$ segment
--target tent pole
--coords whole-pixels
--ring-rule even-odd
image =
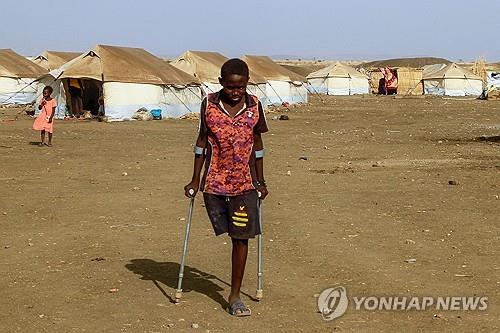
[[[189,107],[179,98],[175,92],[176,91],[172,91],[172,86],[167,86],[170,91],[173,92],[174,96],[184,105],[189,112],[189,113],[193,113]]]

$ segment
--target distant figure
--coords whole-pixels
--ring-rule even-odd
[[[40,113],[37,117],[33,125],[33,129],[36,130],[41,131],[41,141],[38,145],[41,147],[45,145],[50,147],[52,146],[53,124],[53,119],[55,114],[55,110],[57,106],[56,100],[51,97],[53,90],[52,86],[46,86],[43,90],[43,95],[42,99],[39,104],[38,109],[42,111]],[[48,143],[45,143],[45,132],[48,132]]]
[[[78,118],[82,117],[83,115],[82,84],[81,86],[80,80],[71,78],[69,80],[69,91],[71,98],[71,115]]]

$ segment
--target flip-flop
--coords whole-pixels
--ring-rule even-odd
[[[251,314],[251,310],[247,307],[244,304],[240,299],[238,299],[230,305],[229,309],[229,313],[234,316],[239,317],[250,316]]]
[[[38,142],[38,147],[42,147],[46,144],[45,143],[41,142],[39,144]]]

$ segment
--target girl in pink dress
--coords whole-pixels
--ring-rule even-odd
[[[43,96],[41,101],[39,104],[38,109],[42,111],[40,113],[37,117],[33,125],[33,129],[41,131],[41,141],[38,146],[48,145],[47,146],[52,146],[53,122],[55,111],[57,104],[56,100],[51,97],[51,93],[53,92],[53,88],[47,85],[43,90]],[[45,132],[48,132],[48,143],[45,143]]]

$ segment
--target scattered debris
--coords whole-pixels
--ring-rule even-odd
[[[417,260],[414,258],[410,258],[405,260],[404,261],[404,262],[409,263],[415,263]]]
[[[199,113],[193,112],[192,113],[188,113],[180,117],[179,118],[179,119],[188,120],[198,120],[199,118]]]
[[[198,329],[199,328],[199,324],[195,323],[191,324],[191,327],[195,329]]]
[[[287,115],[280,115],[278,119],[279,120],[289,120],[289,116]]]
[[[448,183],[450,185],[458,185],[459,184],[458,181],[453,180],[449,180]]]
[[[300,155],[299,160],[303,160],[306,161],[309,159],[305,156],[301,156]]]
[[[91,261],[103,261],[107,260],[103,257],[98,257],[91,259]]]

